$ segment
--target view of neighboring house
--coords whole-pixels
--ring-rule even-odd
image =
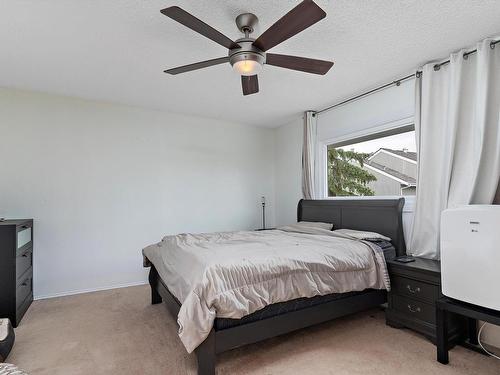
[[[371,154],[366,160],[363,168],[376,177],[376,181],[372,181],[366,185],[375,192],[375,195],[416,195],[417,161],[417,153],[404,150],[396,150],[385,148],[380,148],[379,150]]]

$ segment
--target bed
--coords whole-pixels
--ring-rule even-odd
[[[198,375],[214,375],[217,354],[245,345],[253,343],[353,313],[376,307],[386,302],[386,290],[379,287],[354,291],[344,290],[340,293],[332,293],[284,300],[251,309],[249,315],[236,314],[237,318],[233,318],[231,314],[214,317],[201,342],[191,346],[196,354],[198,362]],[[333,223],[335,230],[344,228],[378,233],[391,239],[389,244],[382,242],[378,248],[384,247],[384,256],[404,255],[406,251],[402,227],[402,211],[404,199],[380,199],[358,200],[350,199],[328,200],[300,200],[297,209],[297,221]],[[160,275],[155,265],[145,255],[145,265],[150,267],[149,279],[153,304],[165,302],[166,307],[175,318],[183,314],[183,305],[176,296],[180,296],[179,292],[171,286],[172,292],[167,285],[173,285],[171,279],[167,283]],[[259,234],[264,239],[283,238],[282,232]],[[191,316],[199,314],[195,309]],[[187,349],[190,345],[183,340]],[[181,325],[181,331],[188,328]],[[181,298],[185,302],[185,295]]]

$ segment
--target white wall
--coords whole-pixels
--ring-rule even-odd
[[[273,204],[274,194],[274,131],[219,121],[48,95],[0,89],[0,217],[15,218],[34,218],[35,251],[34,278],[35,297],[41,297],[145,282],[146,270],[142,268],[141,248],[160,240],[164,235],[190,231],[197,232],[256,228],[260,226],[260,195],[268,197],[268,224],[274,224]]]
[[[303,119],[298,118],[294,121],[275,129],[275,168],[276,208],[275,212],[277,225],[284,225],[296,222],[297,218],[297,206],[298,202],[302,197],[301,182],[302,170],[301,172],[302,155]]]

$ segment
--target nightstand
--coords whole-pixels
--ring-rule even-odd
[[[439,261],[420,258],[415,258],[415,262],[401,263],[394,260],[387,261],[388,270],[391,282],[391,290],[388,294],[388,307],[386,311],[386,324],[396,328],[409,328],[428,337],[432,342],[436,344],[436,301],[442,296],[441,289],[441,274]],[[467,321],[460,317],[455,317],[448,325],[448,331],[449,345],[451,346],[462,340],[466,331]]]

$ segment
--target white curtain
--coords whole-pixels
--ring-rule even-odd
[[[313,111],[306,111],[304,114],[303,150],[302,151],[302,191],[304,199],[314,199],[319,198],[317,193],[316,174],[317,139],[317,117]]]
[[[421,76],[416,83],[416,109],[415,120],[418,155],[418,182],[415,215],[409,250],[414,255],[428,258],[439,259],[439,238],[440,216],[444,209],[466,204],[489,204],[493,202],[499,179],[500,169],[500,44],[495,47],[490,38],[477,44],[477,53],[464,56],[465,50],[451,55],[449,64],[444,65],[438,70],[434,70],[434,64],[428,64],[423,67]]]

